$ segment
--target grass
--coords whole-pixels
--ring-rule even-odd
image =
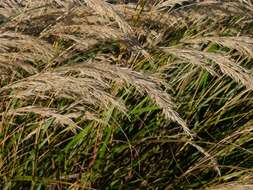
[[[253,6],[250,0],[214,1],[169,0],[149,1],[132,1],[128,4],[117,1],[87,0],[65,1],[52,0],[16,1],[0,1],[0,176],[0,189],[41,190],[78,189],[198,189],[202,190],[253,189],[253,20]]]

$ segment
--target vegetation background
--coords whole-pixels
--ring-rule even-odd
[[[248,0],[161,0],[117,1],[89,0],[0,0],[0,185],[0,189],[33,190],[50,189],[54,190],[67,189],[75,190],[82,189],[175,189],[240,190],[253,189],[253,3]]]

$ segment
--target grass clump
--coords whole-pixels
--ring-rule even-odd
[[[253,173],[253,40],[253,6],[251,1],[197,1],[185,0],[169,1],[165,0],[153,1],[113,1],[91,0],[61,1],[55,0],[37,1],[10,1],[0,1],[0,185],[0,189],[175,189],[252,189]]]

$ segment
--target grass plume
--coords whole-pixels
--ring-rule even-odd
[[[207,190],[238,189],[251,189],[253,184],[253,148],[252,144],[253,130],[253,6],[251,1],[247,0],[218,1],[214,0],[161,0],[157,1],[133,0],[124,1],[98,0],[33,0],[5,0],[0,2],[0,185],[0,189],[126,189],[203,189]]]

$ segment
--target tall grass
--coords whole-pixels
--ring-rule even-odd
[[[236,0],[224,1],[208,0],[200,1],[190,0],[128,1],[78,0],[69,1],[65,0],[20,0],[1,0],[0,5],[0,178],[0,189],[56,189],[205,189],[209,190],[234,189],[253,189],[253,23],[253,6],[250,0]]]

